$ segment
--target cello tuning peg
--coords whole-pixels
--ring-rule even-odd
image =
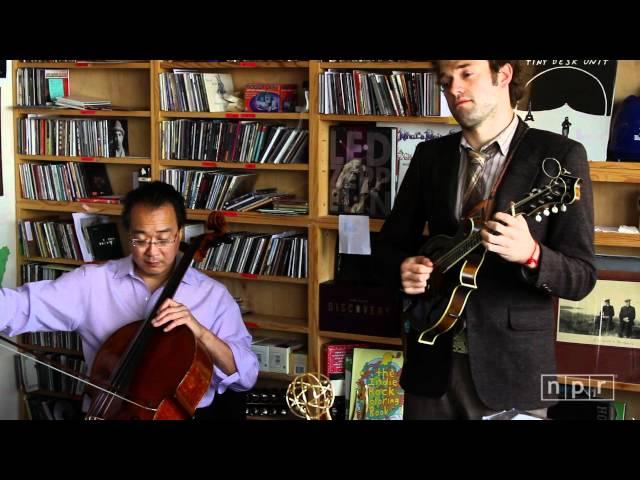
[[[565,204],[562,204],[561,208],[559,209],[563,212],[566,212],[567,208]]]
[[[553,214],[554,213],[555,214],[556,212],[557,214],[559,210],[557,206],[554,205],[551,210]]]
[[[536,222],[541,222],[542,220],[542,216],[539,214],[538,213],[535,217]]]

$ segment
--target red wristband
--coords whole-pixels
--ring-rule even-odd
[[[529,258],[525,263],[525,265],[532,268],[536,268],[538,265],[538,261],[535,257],[536,251],[537,251],[539,246],[538,242],[534,240],[534,248]]]

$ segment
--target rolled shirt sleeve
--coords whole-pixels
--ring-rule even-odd
[[[76,329],[79,321],[86,316],[86,300],[82,294],[82,286],[85,281],[85,268],[79,268],[73,271],[64,274],[56,280],[48,280],[29,283],[15,289],[0,289],[0,332],[9,336],[15,336],[26,332],[43,331],[70,331]]]
[[[259,364],[256,357],[251,348],[252,337],[245,327],[238,305],[226,289],[220,289],[219,300],[214,308],[215,318],[211,330],[214,334],[228,345],[232,352],[237,371],[231,375],[227,375],[214,364],[214,373],[212,382],[216,389],[216,393],[222,393],[228,388],[235,391],[246,391],[253,387],[257,380]]]

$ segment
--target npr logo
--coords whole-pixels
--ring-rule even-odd
[[[615,400],[615,376],[602,374],[596,375],[573,374],[569,375],[541,374],[541,401],[569,400],[592,401]],[[603,390],[605,384],[608,384],[607,390]]]

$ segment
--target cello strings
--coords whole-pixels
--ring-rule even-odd
[[[115,397],[144,409],[149,410],[156,411],[157,409],[141,405],[134,401],[122,396],[117,393],[113,392],[82,378],[67,372],[47,363],[18,350],[0,343],[0,347],[29,359],[77,380],[101,391],[101,395],[106,394]]]

